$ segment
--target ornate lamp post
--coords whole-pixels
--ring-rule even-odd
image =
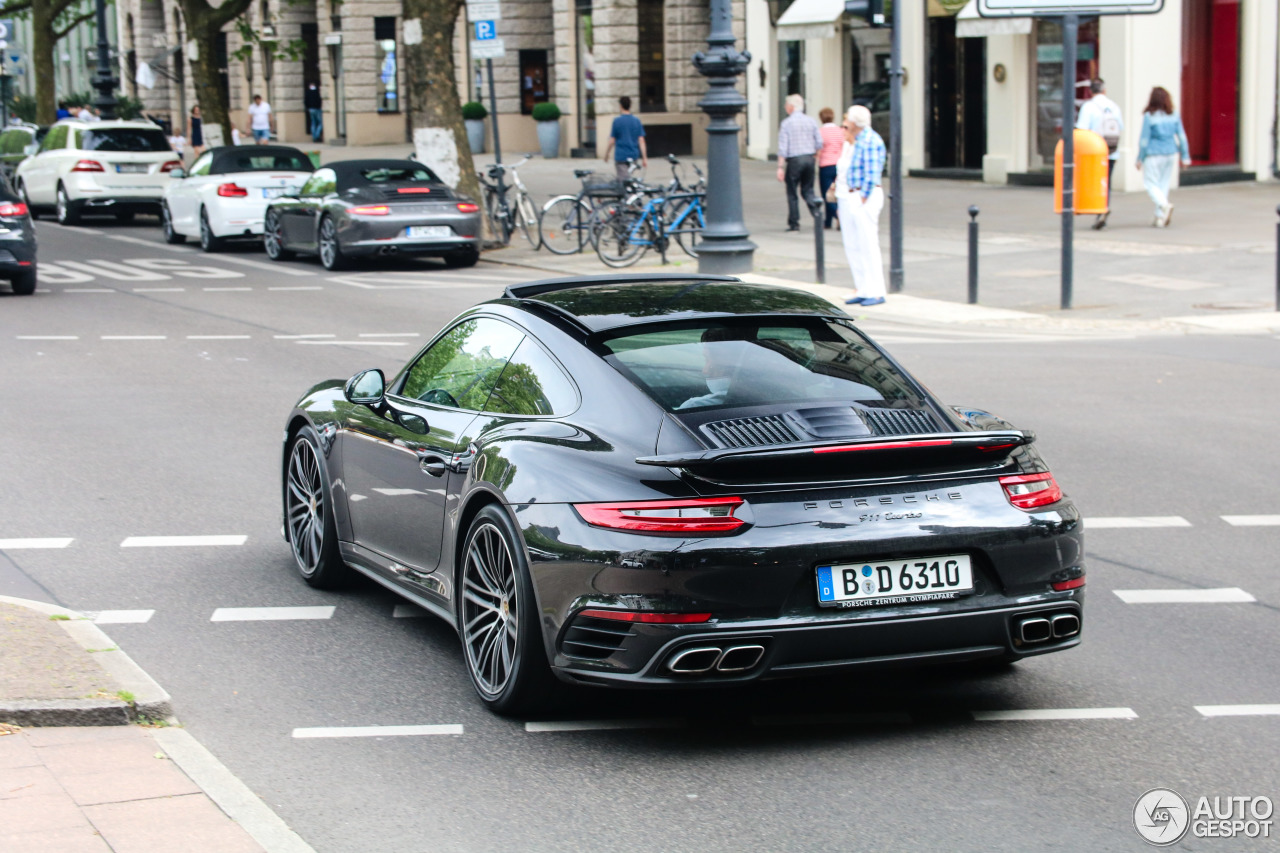
[[[107,23],[106,0],[96,0],[97,54],[97,67],[92,84],[98,93],[94,103],[103,119],[115,119],[116,100],[113,92],[119,81],[112,72],[110,60],[110,47],[107,34]]]
[[[706,199],[706,223],[698,251],[699,273],[732,274],[752,270],[755,244],[750,241],[743,217],[737,116],[749,103],[735,87],[736,79],[743,74],[751,58],[750,53],[737,51],[732,30],[731,0],[711,0],[711,26],[708,40],[709,51],[696,53],[692,60],[696,69],[709,80],[709,92],[698,105],[711,118],[708,127],[708,179]]]

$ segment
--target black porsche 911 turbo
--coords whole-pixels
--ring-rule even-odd
[[[446,620],[459,630],[471,679],[483,702],[500,714],[532,710],[562,681],[620,687],[704,687],[887,665],[1007,660],[1070,648],[1080,643],[1085,578],[1081,518],[1034,447],[1035,436],[981,410],[944,406],[836,307],[811,294],[723,277],[631,275],[542,281],[519,285],[455,318],[389,382],[378,369],[318,384],[297,403],[286,424],[282,472],[284,531],[303,579],[319,588],[339,585],[355,569]]]
[[[480,212],[473,200],[450,189],[430,168],[413,160],[368,159],[334,162],[315,171],[295,196],[282,197],[272,202],[265,212],[263,237],[266,254],[273,260],[289,260],[298,252],[318,255],[325,269],[340,270],[351,258],[398,254],[442,257],[449,267],[472,267],[479,259]]]

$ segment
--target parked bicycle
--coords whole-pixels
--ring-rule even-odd
[[[538,215],[529,193],[516,171],[531,159],[532,155],[526,154],[522,160],[514,164],[492,164],[487,171],[488,181],[482,173],[476,173],[483,192],[483,207],[494,237],[504,245],[508,245],[512,234],[518,229],[535,250],[541,243]],[[498,178],[505,173],[506,178],[499,189]]]
[[[630,179],[623,183],[611,178],[605,178],[591,170],[575,170],[574,174],[583,184],[577,195],[565,194],[552,199],[543,206],[539,218],[539,242],[554,254],[564,255],[582,252],[585,246],[594,246],[594,238],[601,217],[611,210],[613,206],[635,190],[639,183],[634,176],[641,166],[633,159],[629,164]]]
[[[672,156],[668,156],[673,168],[673,183],[669,188],[641,187],[630,197],[617,205],[600,219],[595,236],[596,252],[603,262],[612,267],[631,266],[651,248],[658,249],[665,264],[669,242],[672,237],[688,256],[695,258],[705,224],[705,182],[700,171],[694,166],[700,180],[692,187],[685,187],[676,168],[678,161]]]

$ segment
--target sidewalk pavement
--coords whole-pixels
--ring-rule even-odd
[[[40,602],[0,596],[0,734],[0,851],[92,851],[153,853],[199,851],[203,853],[313,853],[312,849],[180,726],[171,713],[168,695],[83,614]]]

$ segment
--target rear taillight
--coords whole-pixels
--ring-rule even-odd
[[[688,624],[703,623],[708,621],[712,618],[712,613],[694,613],[646,612],[594,609],[587,609],[579,612],[579,616],[618,621],[652,624]]]
[[[1027,510],[1049,505],[1060,501],[1064,495],[1050,472],[1036,474],[1003,476],[999,480],[1011,504],[1018,508]]]
[[[713,533],[734,531],[748,522],[734,516],[734,511],[745,503],[738,497],[692,499],[606,503],[574,504],[575,508],[584,520],[593,526],[647,533]]]
[[[105,172],[103,165],[96,160],[82,159],[77,162],[70,171],[73,172]]]
[[[390,208],[386,205],[370,205],[366,206],[358,206],[350,208],[348,212],[354,215],[361,215],[384,216],[390,214]]]
[[[172,160],[164,163],[160,168],[160,173],[167,173],[176,168],[182,168],[182,162],[177,160]]]
[[[456,205],[458,211],[464,213],[474,213],[479,211],[479,206],[474,203],[459,203]]]
[[[1085,586],[1085,577],[1083,574],[1078,577],[1067,580],[1055,582],[1051,582],[1051,587],[1056,591],[1066,591],[1079,588]]]
[[[0,217],[15,217],[26,216],[29,212],[26,204],[21,202],[13,203],[5,202],[0,204]]]
[[[248,190],[234,183],[225,183],[218,186],[217,191],[217,195],[221,197],[248,197]]]

